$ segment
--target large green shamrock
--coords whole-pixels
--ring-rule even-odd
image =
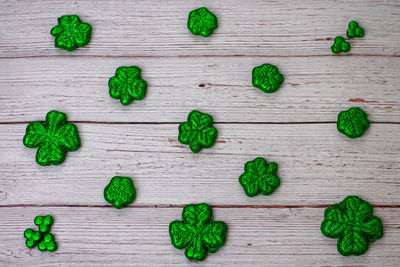
[[[188,116],[187,121],[180,124],[178,129],[179,131],[178,139],[180,143],[185,144],[189,144],[190,148],[194,153],[198,153],[202,147],[209,148],[213,146],[218,135],[218,132],[216,128],[212,126],[213,124],[213,118],[208,114],[202,113],[194,109]]]
[[[173,246],[179,249],[185,249],[185,255],[189,260],[203,261],[207,256],[207,252],[214,253],[224,245],[228,227],[223,221],[213,221],[212,212],[212,208],[208,205],[204,203],[196,205],[186,205],[183,210],[182,215],[183,221],[174,221],[169,224],[169,233]]]
[[[339,253],[345,256],[354,255],[360,255],[366,252],[368,248],[368,244],[380,239],[383,235],[383,229],[381,220],[377,217],[373,215],[373,207],[367,202],[356,196],[347,196],[342,202],[333,205],[327,208],[324,213],[324,219],[321,225],[321,230],[324,235],[330,238],[338,238],[337,247]]]
[[[252,73],[252,82],[253,86],[259,89],[260,89],[266,93],[272,93],[277,91],[284,80],[284,76],[281,74],[276,66],[269,64],[263,64],[263,65],[253,68]]]
[[[109,93],[112,98],[116,99],[120,99],[121,104],[125,106],[131,104],[133,100],[137,100],[136,101],[144,99],[146,92],[147,86],[147,82],[141,78],[141,69],[135,66],[128,67],[118,67],[116,71],[114,76],[109,79]]]
[[[55,36],[55,46],[62,49],[69,51],[73,51],[78,47],[82,47],[88,44],[90,40],[92,30],[91,26],[87,23],[81,21],[77,15],[65,15],[58,18],[58,25],[52,28],[51,35]]]
[[[244,167],[245,172],[239,177],[239,182],[243,188],[247,196],[252,197],[256,196],[260,193],[263,195],[270,195],[278,188],[280,184],[280,180],[276,173],[278,169],[277,163],[273,162],[268,163],[264,158],[259,157],[251,161],[247,162]]]
[[[45,166],[52,164],[57,165],[62,163],[65,159],[67,151],[74,151],[80,148],[81,144],[77,127],[73,124],[66,124],[67,117],[64,113],[53,110],[47,113],[46,119],[45,123],[38,121],[30,122],[26,129],[26,133],[23,139],[23,143],[26,147],[33,148],[38,148],[36,155],[36,160],[38,164]]]
[[[207,9],[207,8],[204,7],[197,9],[190,12],[188,18],[187,26],[190,31],[195,35],[200,35],[204,37],[208,37],[218,26],[218,22],[216,16],[212,13]]]
[[[364,112],[361,108],[357,107],[353,107],[345,111],[341,111],[338,115],[337,126],[338,131],[342,133],[351,138],[361,137],[369,127],[370,123],[368,119],[368,114]]]
[[[104,197],[106,201],[112,204],[115,208],[120,209],[131,204],[134,200],[136,196],[136,191],[131,178],[126,177],[114,176],[104,190]]]

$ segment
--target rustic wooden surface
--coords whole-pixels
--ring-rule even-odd
[[[400,3],[396,1],[233,1],[95,1],[0,1],[0,266],[96,265],[165,266],[173,265],[220,266],[398,266],[400,259],[400,63],[399,59],[400,25]],[[384,224],[385,237],[372,244],[365,256],[344,258],[337,253],[335,239],[324,238],[319,229],[325,208],[351,194],[358,195],[371,203]],[[189,262],[180,251],[171,246],[168,234],[168,223],[179,218],[184,204],[206,202],[213,206],[215,219],[226,221],[229,227],[226,245],[202,263]],[[78,126],[83,145],[77,152],[69,153],[65,162],[60,166],[42,167],[34,162],[35,150],[24,147],[21,141],[28,121],[43,119],[50,109],[62,110]],[[193,108],[213,115],[220,134],[216,146],[195,155],[177,141],[177,126]],[[245,162],[259,156],[278,162],[281,185],[272,196],[247,198],[237,181]],[[124,107],[108,96],[107,80],[120,65],[138,65],[149,85],[146,99]],[[77,14],[93,26],[93,37],[89,45],[71,53],[55,48],[49,32],[58,17],[65,14]],[[54,232],[59,243],[59,250],[53,254],[26,249],[22,234],[36,215],[49,213],[55,216]],[[102,190],[114,174],[133,177],[138,194],[134,204],[122,210],[114,210],[103,199]],[[337,132],[335,122],[338,111],[358,105],[370,115],[371,127],[362,138],[351,140]],[[278,93],[267,95],[251,86],[251,68],[266,62],[276,64],[285,76],[285,81]],[[206,5],[218,16],[220,26],[209,39],[191,35],[185,27],[188,11]],[[351,41],[352,49],[348,55],[332,55],[330,48],[333,38],[345,32],[348,21],[357,19],[366,30],[366,37]]]

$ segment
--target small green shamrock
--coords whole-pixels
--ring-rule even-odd
[[[356,21],[352,21],[349,23],[349,27],[346,33],[349,38],[359,37],[363,37],[365,33],[363,28],[358,25],[360,24]]]
[[[26,129],[26,133],[23,139],[23,143],[26,147],[33,148],[38,148],[36,155],[36,162],[41,165],[46,166],[52,164],[57,165],[62,163],[65,159],[67,151],[75,151],[80,148],[81,144],[77,127],[73,124],[66,124],[67,117],[64,113],[53,110],[47,113],[45,123],[38,121],[30,122]]]
[[[38,248],[41,251],[50,251],[52,252],[58,249],[56,248],[58,247],[53,234],[49,233],[45,234],[41,242],[39,243]]]
[[[87,23],[81,21],[77,15],[65,15],[58,18],[58,25],[52,28],[50,33],[55,37],[55,46],[68,51],[72,51],[79,47],[82,47],[88,44],[90,40],[92,30],[91,26]]]
[[[213,119],[210,115],[194,110],[188,115],[187,121],[180,124],[178,129],[179,131],[178,139],[180,143],[189,145],[192,152],[197,153],[203,148],[209,148],[213,146],[218,135],[218,132],[216,128],[212,126],[213,124]]]
[[[338,238],[337,245],[338,252],[343,256],[356,255],[356,256],[364,254],[368,248],[368,244],[380,239],[383,235],[383,228],[381,220],[377,217],[373,215],[373,207],[367,202],[356,196],[347,196],[342,202],[333,205],[327,208],[324,213],[324,219],[321,225],[321,232],[326,236],[330,238]]]
[[[133,100],[137,100],[136,101],[144,99],[145,95],[146,95],[147,83],[144,79],[141,78],[141,69],[135,66],[128,67],[118,67],[113,77],[109,79],[109,93],[112,98],[116,99],[120,99],[121,104],[125,106],[131,104]]]
[[[34,229],[29,228],[27,229],[26,229],[24,233],[24,237],[26,238],[26,246],[29,248],[33,248],[38,244],[42,237],[42,234],[39,232],[32,230]]]
[[[46,233],[50,231],[52,224],[53,226],[54,221],[52,216],[48,215],[44,216],[36,216],[34,220],[35,225],[37,225],[40,233]]]
[[[368,114],[364,112],[361,108],[357,107],[353,107],[345,111],[341,111],[338,115],[337,126],[338,131],[342,133],[351,138],[361,137],[369,127],[370,123],[368,119]]]
[[[341,52],[346,52],[350,51],[351,48],[350,43],[349,43],[341,36],[337,36],[334,41],[334,43],[331,47],[332,52],[333,52],[337,54]]]
[[[212,34],[212,33],[218,26],[218,22],[216,16],[212,13],[207,9],[207,8],[204,7],[197,9],[190,12],[188,18],[187,26],[191,33],[195,35],[200,35],[204,37],[207,37]]]
[[[248,161],[244,166],[245,171],[239,178],[239,182],[247,196],[253,197],[261,193],[263,195],[270,195],[278,188],[280,184],[280,180],[276,173],[277,173],[278,167],[277,163],[273,162],[268,163],[264,158],[258,157],[252,161]]]
[[[120,209],[129,205],[133,202],[136,196],[136,191],[131,178],[126,177],[114,176],[104,190],[104,197],[106,201],[112,204],[115,208]]]
[[[203,261],[207,256],[208,252],[214,253],[225,244],[225,240],[228,229],[227,225],[221,221],[214,221],[212,215],[212,209],[208,204],[203,203],[196,205],[186,205],[183,210],[182,215],[183,221],[174,221],[169,224],[169,232],[171,240],[174,247],[178,249],[185,249],[185,255],[189,260]]]
[[[253,86],[259,89],[260,89],[266,93],[272,93],[277,91],[284,80],[284,76],[281,74],[276,66],[269,64],[263,64],[263,65],[253,68],[252,73],[252,82]]]

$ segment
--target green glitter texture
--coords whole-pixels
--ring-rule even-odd
[[[129,205],[133,202],[136,196],[136,191],[131,178],[126,177],[114,176],[104,190],[104,197],[106,201],[112,204],[115,208],[120,209]]]
[[[260,89],[266,93],[272,93],[277,91],[284,80],[284,76],[281,74],[276,66],[269,64],[263,64],[263,65],[253,68],[252,73],[252,82],[253,86],[259,89]]]
[[[34,231],[33,229],[29,228],[24,231],[24,236],[26,239],[26,246],[29,248],[34,248],[37,244],[40,251],[53,251],[57,250],[57,244],[55,241],[54,235],[49,232],[54,222],[53,216],[47,215],[45,216],[36,216],[34,220],[34,224],[38,226],[39,230],[38,232]]]
[[[361,27],[360,27],[358,22],[356,21],[351,21],[349,24],[349,26],[346,33],[349,38],[359,37],[363,37],[365,34],[364,29]]]
[[[338,114],[337,127],[338,131],[342,133],[351,138],[361,137],[369,127],[370,123],[368,119],[368,115],[362,109],[358,107],[353,107],[345,111],[343,111]]]
[[[247,196],[253,197],[261,193],[263,195],[270,195],[278,188],[280,184],[280,180],[276,173],[277,173],[278,167],[277,163],[273,162],[268,163],[264,158],[258,157],[252,161],[248,161],[244,166],[245,171],[239,178],[239,182]]]
[[[79,47],[82,47],[88,44],[90,40],[92,30],[91,26],[87,23],[81,21],[77,15],[65,15],[58,18],[58,25],[52,28],[50,33],[55,37],[55,46],[68,51],[72,51]]]
[[[32,122],[27,126],[25,135],[23,139],[23,143],[26,147],[33,148],[38,148],[36,155],[36,162],[41,165],[46,166],[52,164],[57,165],[62,163],[65,159],[67,151],[75,151],[80,148],[81,144],[77,127],[73,124],[66,124],[67,117],[64,113],[53,110],[47,113],[46,119],[45,123],[38,121]]]
[[[108,83],[109,87],[109,93],[112,98],[116,99],[120,99],[121,104],[125,106],[131,104],[133,100],[137,100],[136,101],[144,99],[145,95],[146,95],[147,83],[144,79],[141,78],[141,69],[135,66],[128,67],[121,67],[117,68],[116,72],[114,77],[110,78]]]
[[[331,47],[332,52],[336,54],[340,53],[341,52],[346,52],[350,51],[351,48],[350,43],[349,43],[341,36],[337,36],[334,41],[334,43]]]
[[[38,248],[41,251],[49,251],[53,252],[53,251],[57,250],[57,244],[55,241],[54,235],[50,233],[46,233],[48,234],[45,234],[41,242],[39,243]]]
[[[228,229],[227,225],[221,221],[213,221],[212,209],[208,204],[203,203],[196,205],[186,205],[183,210],[182,215],[183,221],[174,221],[169,224],[169,232],[171,240],[174,247],[180,249],[185,249],[185,255],[189,260],[203,261],[207,256],[208,252],[214,253],[225,244],[225,240]]]
[[[207,8],[204,7],[194,10],[189,13],[187,26],[190,31],[195,35],[200,35],[204,37],[207,37],[212,34],[212,33],[218,26],[218,22],[216,16],[212,13],[207,9]]]
[[[48,215],[44,216],[36,216],[34,220],[35,225],[37,225],[39,229],[39,232],[44,233],[46,233],[50,231],[52,224],[53,226],[54,221],[52,216]]]
[[[42,234],[39,232],[32,230],[34,229],[29,228],[27,229],[26,229],[24,233],[24,237],[26,238],[26,246],[29,248],[34,248],[39,242],[42,238]]]
[[[179,132],[178,139],[180,143],[189,145],[192,152],[197,153],[203,148],[209,148],[213,146],[218,135],[218,131],[213,125],[213,120],[212,116],[198,111],[194,110],[188,114],[187,122],[180,123],[178,130]]]
[[[338,252],[343,256],[356,255],[362,255],[368,250],[368,244],[380,239],[383,235],[383,229],[381,220],[377,217],[373,215],[373,207],[367,202],[356,196],[347,196],[342,202],[333,205],[327,208],[324,213],[324,219],[321,225],[321,232],[326,236],[330,238],[338,238],[337,245]]]

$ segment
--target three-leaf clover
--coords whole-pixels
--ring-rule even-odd
[[[46,233],[43,238],[39,244],[38,245],[38,249],[41,251],[55,251],[57,248],[58,247],[53,234],[49,233]]]
[[[360,24],[356,21],[351,21],[349,24],[349,26],[346,33],[349,38],[359,37],[363,37],[365,33],[363,28],[358,25]]]
[[[67,117],[64,113],[53,110],[47,113],[45,123],[38,121],[30,122],[26,129],[26,133],[23,139],[23,143],[26,147],[33,148],[38,148],[36,155],[36,162],[41,165],[46,166],[52,164],[57,165],[62,163],[65,159],[67,151],[75,151],[80,148],[81,144],[77,127],[73,124],[66,124]]]
[[[109,93],[112,98],[116,99],[120,99],[121,104],[125,106],[131,104],[133,100],[137,100],[136,101],[144,99],[145,95],[146,95],[147,83],[144,79],[141,78],[141,69],[135,66],[131,66],[129,67],[118,67],[116,71],[114,76],[110,78],[108,83],[109,87]]]
[[[324,213],[324,219],[321,225],[321,230],[324,235],[330,238],[338,238],[337,244],[337,248],[340,254],[345,256],[354,255],[360,255],[366,252],[368,248],[368,244],[380,239],[383,235],[383,229],[381,219],[373,215],[373,207],[367,202],[356,196],[347,196],[342,202],[333,205],[327,208]]]
[[[131,204],[134,200],[136,196],[136,191],[131,178],[126,177],[114,176],[104,190],[104,197],[106,201],[112,204],[115,208],[120,209]]]
[[[40,234],[41,233],[46,233],[50,231],[52,224],[53,226],[54,221],[52,216],[48,215],[44,216],[36,216],[34,220],[34,224],[38,226]]]
[[[212,34],[212,33],[218,26],[218,22],[216,16],[212,13],[207,9],[207,8],[204,7],[197,9],[190,12],[188,18],[187,26],[190,31],[195,35],[200,35],[204,37],[207,37]]]
[[[253,68],[252,73],[252,82],[253,86],[259,89],[260,89],[266,93],[272,93],[277,91],[284,80],[284,76],[280,73],[278,68],[276,66],[269,64],[263,64],[263,65]]]
[[[55,46],[62,49],[69,51],[73,51],[78,47],[82,47],[88,44],[90,40],[92,30],[91,26],[87,23],[81,21],[77,15],[65,15],[58,18],[58,25],[52,28],[50,33],[55,37]]]
[[[189,260],[203,261],[207,256],[207,252],[214,253],[224,245],[226,236],[228,229],[227,225],[221,221],[214,221],[212,215],[212,208],[208,205],[204,203],[196,205],[186,205],[183,210],[182,215],[183,221],[174,221],[169,224],[169,233],[173,246],[179,249],[185,249],[185,255]]]
[[[24,236],[26,239],[26,246],[29,248],[34,248],[38,243],[41,239],[42,238],[42,234],[39,232],[32,230],[34,229],[29,228],[24,231]]]
[[[245,171],[239,178],[239,182],[247,196],[253,197],[261,193],[263,195],[270,195],[278,188],[280,184],[280,180],[276,173],[278,169],[278,164],[274,162],[267,162],[263,157],[258,157],[252,161],[248,161],[244,166]]]
[[[338,115],[337,126],[338,131],[342,133],[351,138],[361,137],[369,127],[370,123],[368,119],[368,114],[364,112],[361,108],[357,107],[353,107],[345,111],[341,111]]]
[[[33,229],[29,228],[24,231],[24,236],[26,239],[26,246],[29,248],[34,248],[37,244],[40,251],[55,251],[58,247],[53,234],[49,233],[51,227],[54,222],[53,217],[49,215],[44,216],[36,216],[34,220],[35,225],[37,225],[40,231],[34,231]]]
[[[350,51],[351,48],[350,43],[349,43],[341,36],[337,36],[334,41],[334,43],[331,47],[332,52],[333,52],[337,54],[341,52],[346,52]]]
[[[180,143],[189,145],[192,152],[197,153],[203,148],[209,148],[213,146],[218,135],[218,131],[213,125],[213,120],[212,116],[208,114],[202,113],[194,109],[188,116],[187,121],[180,124],[178,129],[179,131],[178,139]]]

